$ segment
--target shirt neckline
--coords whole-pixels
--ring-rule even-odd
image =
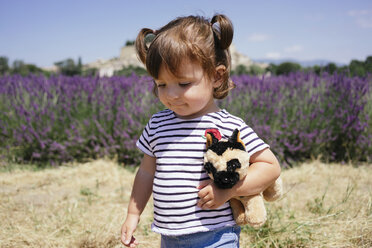
[[[199,120],[203,118],[212,114],[217,114],[226,112],[226,110],[221,108],[221,109],[218,110],[218,111],[207,113],[201,116],[193,118],[182,118],[177,116],[174,111],[173,111],[169,109],[171,112],[174,118],[175,116],[175,118],[183,121],[198,120]]]

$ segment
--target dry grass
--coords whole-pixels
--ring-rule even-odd
[[[120,228],[126,211],[134,175],[111,161],[98,160],[93,162],[79,165],[64,166],[57,169],[46,169],[41,171],[19,170],[0,173],[0,247],[121,247],[119,239]],[[285,196],[279,201],[267,204],[269,219],[263,228],[256,230],[244,226],[241,237],[241,247],[372,247],[372,166],[364,166],[357,168],[351,166],[327,165],[317,162],[313,162],[300,167],[284,171],[282,175],[285,185]],[[151,215],[151,203],[144,212],[136,236],[141,242],[141,247],[159,247],[159,237],[150,231]]]
[[[245,227],[243,231],[247,236],[242,235],[243,247],[364,247],[372,247],[372,166],[364,166],[356,168],[350,165],[324,164],[317,162],[304,164],[300,167],[284,171],[282,175],[285,185],[285,196],[277,202],[267,204],[270,215],[266,225],[260,231]]]
[[[42,171],[14,171],[10,173],[0,173],[0,247],[120,247],[120,230],[126,210],[131,190],[134,174],[110,161],[100,160],[76,166],[64,166],[57,169],[46,169]],[[139,228],[137,236],[143,241],[144,248],[159,238],[149,230],[148,226],[151,221],[151,210],[146,209],[143,218],[143,224]]]

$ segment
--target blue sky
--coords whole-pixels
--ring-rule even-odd
[[[340,63],[348,63],[353,59],[364,60],[368,55],[372,55],[372,0],[314,0],[310,1],[278,0],[255,1],[247,0],[192,0],[184,1],[168,0],[164,1],[148,0],[135,1],[115,0],[60,0],[0,0],[0,56],[7,56],[11,62],[17,59],[43,67],[52,66],[55,62],[70,58],[82,58],[83,63],[93,62],[98,59],[107,59],[119,56],[121,46],[128,40],[134,40],[139,30],[144,27],[157,29],[176,17],[188,15],[203,15],[211,18],[216,13],[226,14],[232,20],[235,30],[233,42],[239,51],[253,59],[282,59],[287,58],[303,60],[323,59]]]

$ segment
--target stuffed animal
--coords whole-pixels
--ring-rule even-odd
[[[236,128],[227,140],[218,140],[222,137],[217,129],[207,129],[205,135],[207,140],[206,143],[207,150],[204,156],[204,167],[210,178],[213,179],[216,186],[223,189],[232,188],[236,183],[247,175],[250,157],[248,153],[246,152],[244,143],[240,138],[240,131]],[[282,182],[280,177],[274,183],[263,192],[257,195],[236,197],[230,199],[230,203],[235,221],[239,225],[244,225],[248,224],[255,228],[262,226],[266,220],[266,211],[263,198],[268,201],[273,201],[279,198],[282,194]]]

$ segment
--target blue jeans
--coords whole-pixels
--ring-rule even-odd
[[[233,226],[231,227],[225,227],[219,228],[215,230],[205,232],[201,232],[187,235],[175,236],[169,236],[161,235],[161,248],[223,248],[239,248],[239,240],[241,228],[238,226]]]

